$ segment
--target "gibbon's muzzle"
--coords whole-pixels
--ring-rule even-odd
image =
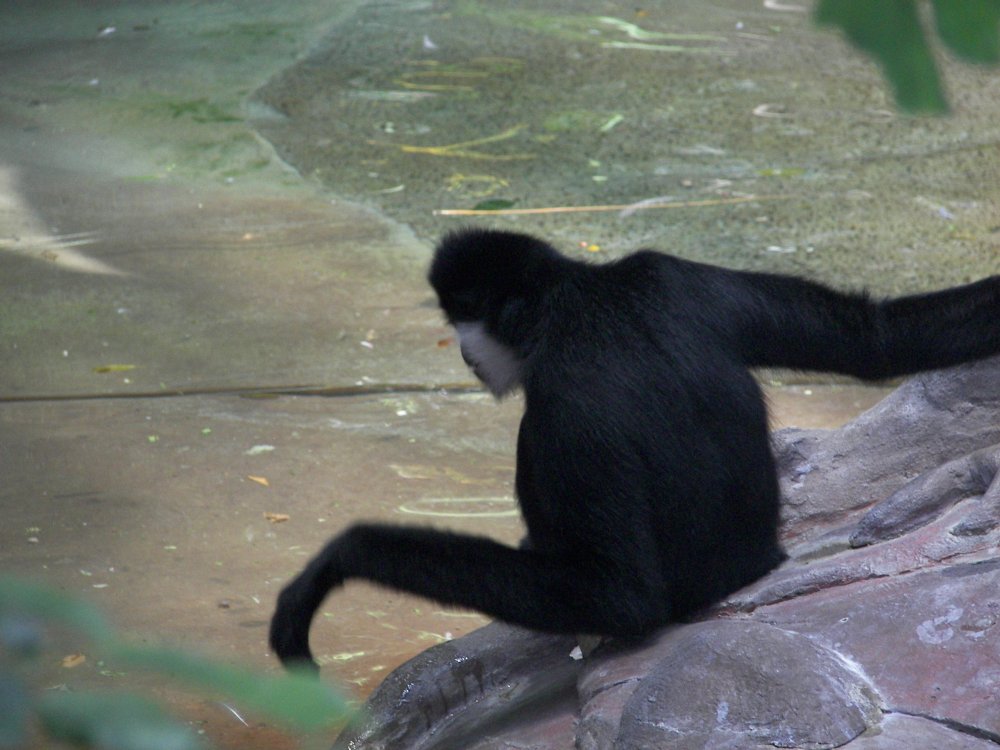
[[[460,346],[460,352],[463,360],[467,366],[471,369],[475,370],[476,366],[476,362],[472,359],[471,359],[466,350],[466,346]]]

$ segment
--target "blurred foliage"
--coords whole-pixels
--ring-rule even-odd
[[[111,750],[137,750],[141,748],[151,750],[194,750],[205,748],[204,744],[192,730],[168,716],[158,705],[140,696],[125,692],[47,692],[40,697],[34,707],[41,724],[49,738],[86,748],[107,748]]]
[[[82,747],[106,750],[195,750],[206,745],[186,724],[173,718],[152,701],[130,692],[97,692],[42,691],[32,678],[44,655],[45,628],[55,626],[84,635],[98,659],[119,668],[141,669],[168,677],[187,686],[216,695],[295,730],[310,731],[346,721],[350,714],[344,699],[310,674],[261,674],[179,650],[130,644],[119,638],[102,614],[92,605],[49,588],[10,578],[0,578],[0,748],[18,748],[25,744],[34,721],[48,738]]]
[[[915,113],[945,113],[948,107],[941,80],[921,19],[921,9],[917,0],[820,0],[814,16],[818,23],[840,27],[853,44],[874,57],[879,63],[893,88],[896,101],[903,110]],[[1000,0],[932,0],[934,26],[945,47],[964,60],[976,63],[997,63],[1000,59]]]

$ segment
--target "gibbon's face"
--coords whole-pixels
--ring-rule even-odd
[[[519,387],[521,378],[521,362],[512,350],[492,337],[486,332],[483,324],[479,322],[461,322],[453,324],[458,335],[463,359],[479,380],[483,382],[495,397],[499,399]]]

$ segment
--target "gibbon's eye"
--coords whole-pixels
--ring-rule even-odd
[[[441,299],[441,306],[452,323],[461,322],[470,322],[478,320],[477,312],[482,304],[481,293],[465,291],[448,294],[446,298]]]

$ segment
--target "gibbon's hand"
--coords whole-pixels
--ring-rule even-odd
[[[285,667],[295,668],[299,667],[318,672],[319,666],[314,660],[309,644],[309,632],[312,619],[322,600],[315,601],[316,588],[311,578],[311,570],[307,568],[280,592],[270,626],[269,643],[271,648]]]

